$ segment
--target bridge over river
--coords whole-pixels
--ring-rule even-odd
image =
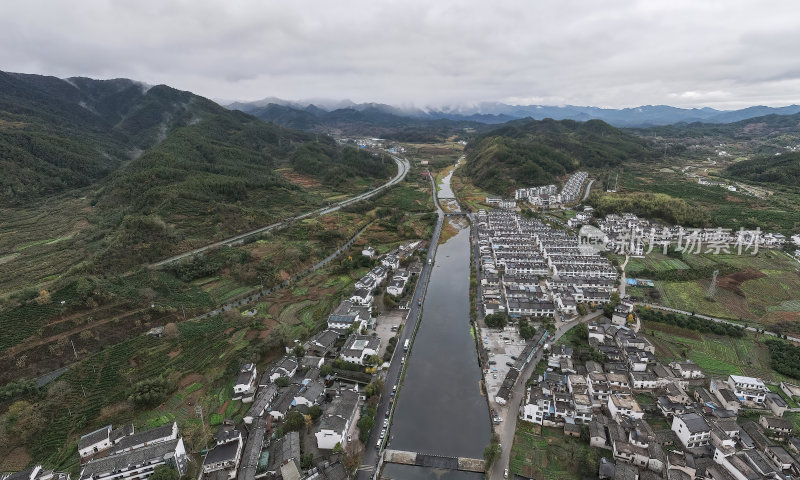
[[[393,463],[397,464],[439,469],[456,470],[483,473],[485,470],[485,461],[482,459],[443,456],[413,452],[385,449],[383,455],[383,459],[385,463]]]

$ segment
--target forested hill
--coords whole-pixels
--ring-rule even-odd
[[[0,181],[0,204],[19,203],[75,187],[87,186],[103,178],[141,151],[151,146],[177,126],[189,122],[193,116],[190,104],[214,104],[207,100],[163,86],[148,89],[142,85],[127,79],[102,81],[80,78],[64,80],[51,77],[0,72],[0,167],[4,173]]]
[[[476,137],[466,148],[467,156],[465,171],[474,184],[492,193],[509,194],[517,188],[547,184],[556,182],[556,178],[582,168],[597,168],[612,167],[628,160],[644,160],[652,157],[647,141],[622,131],[600,120],[581,122],[567,120],[557,121],[549,119],[538,121],[526,119],[510,122],[499,128]]]
[[[326,183],[335,183],[358,177],[389,177],[391,166],[364,153],[346,152],[327,138],[317,139],[307,134],[268,124],[246,114],[228,110],[205,98],[162,85],[150,87],[128,79],[98,80],[83,78],[60,79],[55,77],[0,72],[0,194],[0,206],[20,204],[77,187],[102,185],[97,201],[106,205],[135,195],[138,202],[152,202],[159,194],[150,188],[166,188],[174,182],[199,188],[198,194],[214,200],[214,193],[232,198],[240,198],[246,188],[283,182],[287,188],[293,187],[270,171],[281,166],[291,166]],[[248,166],[270,169],[267,174]]]
[[[773,155],[754,158],[735,163],[726,168],[723,173],[727,176],[740,180],[778,184],[790,186],[795,186],[800,185],[800,153],[794,152],[789,153],[784,153],[778,156]]]

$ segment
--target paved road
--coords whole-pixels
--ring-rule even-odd
[[[594,180],[593,178],[592,180],[590,180],[586,188],[586,189],[582,202],[585,202],[587,199],[590,193],[592,184],[593,184]]]
[[[319,216],[331,213],[349,205],[368,198],[391,186],[396,184],[403,180],[410,169],[410,165],[407,159],[402,159],[395,156],[391,156],[398,166],[398,171],[396,175],[386,183],[369,191],[342,201],[331,206],[318,209],[296,216],[287,218],[278,222],[201,247],[169,258],[152,264],[152,266],[162,266],[190,256],[199,254],[207,250],[224,246],[234,245],[253,235],[261,234],[288,225],[292,222],[313,216]]]
[[[380,451],[387,442],[385,437],[380,450],[377,445],[380,438],[380,434],[387,412],[393,411],[394,401],[392,394],[393,386],[398,383],[402,370],[401,360],[406,354],[402,348],[406,340],[413,336],[421,319],[421,306],[430,278],[444,220],[444,212],[440,207],[436,194],[436,189],[431,175],[434,200],[437,210],[438,218],[428,249],[426,258],[411,300],[406,322],[397,343],[397,347],[386,372],[384,389],[377,410],[376,424],[365,447],[362,464],[357,473],[356,478],[362,480],[367,480],[376,474],[375,467],[378,463]],[[398,396],[402,394],[402,387],[398,385]],[[410,352],[413,353],[413,344]],[[392,434],[388,432],[387,438]]]
[[[525,396],[527,379],[532,375],[534,369],[541,359],[543,349],[539,349],[536,354],[520,374],[519,380],[512,390],[511,397],[505,407],[504,421],[499,426],[495,426],[494,432],[498,434],[502,446],[500,459],[496,460],[492,467],[488,478],[495,480],[503,479],[504,470],[509,467],[511,448],[513,444],[515,429],[521,403]],[[549,339],[547,343],[553,344],[561,338],[566,332],[579,323],[589,321],[600,316],[603,312],[599,310],[586,315],[558,325],[554,336]],[[490,399],[490,404],[494,399]]]

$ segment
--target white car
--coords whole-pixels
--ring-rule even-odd
[[[347,437],[347,441],[348,443],[351,442],[352,438],[351,440],[351,435],[348,435]]]
[[[506,478],[507,480],[508,476],[508,470],[507,467],[504,471],[504,478]]]

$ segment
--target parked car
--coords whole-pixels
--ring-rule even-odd
[[[510,367],[512,367],[515,365],[511,362],[506,362],[506,365]]]

